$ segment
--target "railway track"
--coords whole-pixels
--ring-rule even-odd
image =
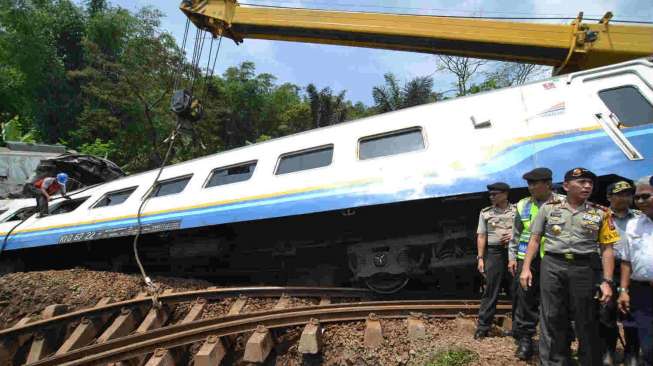
[[[249,362],[263,362],[275,343],[274,331],[290,327],[304,326],[298,347],[303,354],[320,353],[322,324],[365,320],[365,344],[371,348],[383,341],[382,321],[389,318],[407,318],[408,334],[415,337],[424,333],[424,320],[427,316],[448,318],[475,315],[478,311],[479,301],[459,300],[411,300],[377,301],[370,290],[351,288],[293,287],[246,287],[242,288],[213,288],[197,291],[160,294],[157,303],[143,293],[131,300],[113,303],[108,299],[103,299],[94,307],[67,313],[61,304],[47,307],[39,320],[23,319],[11,328],[0,330],[0,364],[61,365],[113,364],[118,365],[176,365],[187,364],[191,361],[196,365],[217,365],[228,353],[238,335],[248,336],[242,360]],[[500,314],[510,311],[509,304],[501,303],[497,309]]]

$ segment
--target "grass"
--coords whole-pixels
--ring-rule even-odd
[[[448,349],[442,350],[435,353],[432,357],[430,361],[425,364],[425,366],[462,366],[467,365],[473,362],[478,360],[478,354],[471,350],[465,348],[459,347],[454,347]]]

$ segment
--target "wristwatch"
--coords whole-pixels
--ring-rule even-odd
[[[620,293],[629,293],[629,289],[628,288],[624,288],[620,287],[616,290]]]
[[[476,260],[484,259],[483,258],[483,256],[476,256]]]

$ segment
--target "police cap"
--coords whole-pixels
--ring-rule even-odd
[[[607,189],[607,193],[610,195],[619,193],[624,192],[634,193],[635,189],[634,188],[629,182],[625,181],[619,181],[608,185]]]
[[[569,181],[579,179],[583,179],[585,178],[590,179],[594,181],[596,179],[596,175],[594,173],[587,169],[580,167],[569,170],[565,173],[564,177],[564,181]]]
[[[498,182],[487,185],[488,192],[489,191],[501,191],[506,192],[510,190],[510,186],[507,184],[503,182]]]
[[[541,181],[552,180],[552,172],[549,168],[539,167],[541,168],[536,168],[528,172],[523,175],[523,179],[527,180],[528,181]]]

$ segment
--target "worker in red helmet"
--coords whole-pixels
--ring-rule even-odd
[[[68,180],[68,174],[61,172],[55,177],[44,177],[39,179],[35,182],[27,185],[30,192],[36,200],[39,217],[47,216],[49,213],[48,203],[55,194],[60,193],[62,197],[66,197],[66,184]]]

